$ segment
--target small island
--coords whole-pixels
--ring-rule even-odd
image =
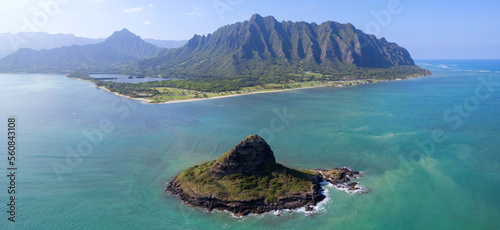
[[[187,204],[206,209],[210,211],[215,210],[228,211],[239,217],[251,213],[260,214],[266,212],[287,209],[296,209],[304,207],[310,212],[316,204],[325,198],[320,182],[329,182],[339,188],[352,192],[363,190],[356,182],[349,183],[352,178],[356,179],[362,176],[362,172],[352,171],[348,168],[303,170],[290,168],[276,162],[273,151],[264,139],[257,135],[250,135],[232,149],[215,160],[188,168],[175,177],[167,186],[165,191],[176,195]]]

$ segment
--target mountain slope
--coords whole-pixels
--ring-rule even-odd
[[[16,34],[8,33],[4,33],[0,34],[0,59],[16,51],[21,48],[28,48],[36,50],[57,48],[65,46],[76,45],[80,45],[95,44],[103,41],[106,39],[94,39],[90,38],[78,37],[72,34],[50,34],[43,32],[21,32]]]
[[[350,24],[342,24],[330,21],[318,25],[314,23],[283,21],[279,22],[271,16],[263,17],[255,13],[250,20],[222,27],[213,33],[206,36],[195,35],[186,45],[178,49],[164,50],[154,58],[140,61],[136,69],[161,74],[173,74],[193,76],[226,76],[250,74],[280,74],[297,72],[298,69],[308,71],[321,72],[327,74],[333,69],[344,67],[386,68],[396,66],[414,66],[414,62],[407,50],[383,38],[378,39],[373,35],[367,35]]]
[[[82,70],[103,71],[112,71],[138,60],[155,56],[162,49],[144,41],[138,36],[125,29],[114,33],[104,41],[100,43],[80,46],[76,45],[46,50],[42,50],[38,51],[30,49],[21,49],[10,55],[0,60],[0,71],[4,72],[8,71],[25,72],[66,72]]]
[[[145,41],[156,46],[163,48],[177,48],[181,47],[187,43],[187,40],[167,40],[149,39],[144,39],[144,41]]]
[[[2,58],[13,53],[21,48],[27,48],[35,50],[50,49],[57,48],[65,46],[78,45],[96,44],[104,41],[104,38],[92,38],[78,37],[72,34],[51,34],[43,32],[21,32],[16,34],[10,33],[0,33],[0,58]],[[145,41],[161,48],[178,48],[186,44],[188,40],[169,40],[147,39],[142,39]]]

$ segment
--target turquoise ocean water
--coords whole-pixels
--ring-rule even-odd
[[[326,87],[189,102],[155,105],[144,104],[106,92],[87,82],[68,79],[58,75],[31,74],[27,75],[0,74],[0,139],[7,140],[7,117],[16,116],[17,122],[16,223],[7,222],[8,177],[0,176],[0,229],[499,229],[500,203],[500,72],[500,61],[463,61],[429,60],[416,63],[432,71],[434,76],[343,88]],[[250,134],[261,134],[269,141],[278,162],[302,168],[330,168],[346,166],[366,173],[360,181],[371,192],[367,194],[349,194],[329,188],[329,200],[318,213],[308,215],[296,212],[276,216],[272,214],[234,218],[229,213],[207,211],[182,204],[177,198],[163,192],[167,182],[186,167],[216,158]],[[0,173],[7,174],[6,141],[0,141]]]

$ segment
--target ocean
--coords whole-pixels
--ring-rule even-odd
[[[432,71],[433,76],[340,88],[324,87],[168,104],[146,104],[106,92],[90,83],[49,74],[0,74],[0,139],[0,170],[4,176],[11,172],[8,159],[8,118],[15,118],[15,222],[9,221],[9,177],[2,176],[0,180],[0,203],[4,205],[0,213],[0,229],[500,229],[500,195],[500,60],[416,60],[417,64]],[[277,216],[272,213],[236,218],[225,212],[210,212],[184,204],[174,196],[163,192],[168,181],[185,168],[216,158],[252,134],[258,134],[264,137],[273,149],[277,162],[299,168],[331,168],[348,166],[365,174],[359,181],[370,192],[366,194],[349,194],[327,186],[328,200],[316,213],[284,212]]]

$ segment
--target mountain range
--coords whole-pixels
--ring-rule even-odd
[[[63,46],[78,45],[95,44],[106,40],[102,38],[98,39],[79,37],[72,34],[50,34],[43,32],[21,32],[16,34],[10,33],[0,33],[0,59],[16,51],[21,48],[27,48],[37,50],[58,48]]]
[[[91,38],[79,37],[72,34],[51,34],[43,32],[22,32],[18,33],[0,33],[0,59],[16,51],[21,48],[27,48],[37,50],[59,48],[64,46],[79,45],[96,44],[104,41],[106,38]],[[177,48],[186,44],[188,40],[180,40],[178,41],[172,40],[144,39],[147,42],[162,48]]]
[[[167,40],[149,39],[144,39],[144,41],[145,41],[156,46],[163,48],[177,48],[181,47],[187,43],[187,40]]]
[[[8,71],[35,72],[58,72],[85,71],[90,70],[99,72],[116,70],[141,59],[153,57],[163,49],[146,42],[136,35],[125,29],[115,32],[105,40],[97,44],[65,46],[58,48],[43,50],[36,50],[24,48],[20,49],[13,54],[7,56],[0,60],[0,68]]]
[[[325,22],[319,25],[314,23],[283,21],[279,22],[272,16],[262,17],[256,13],[250,20],[222,27],[213,33],[205,36],[196,35],[182,48],[161,51],[155,58],[139,61],[137,69],[150,72],[199,76],[212,75],[264,74],[273,74],[294,73],[298,69],[327,73],[331,69],[348,66],[375,68],[384,68],[396,66],[413,66],[414,62],[407,50],[394,43],[389,42],[384,38],[378,39],[373,35],[368,35],[357,29],[351,24],[342,24],[331,21]]]
[[[276,75],[302,73],[308,71],[331,75],[340,69],[349,69],[348,73],[354,69],[391,68],[408,66],[413,68],[414,62],[407,50],[383,38],[377,38],[373,35],[366,34],[352,25],[329,21],[319,24],[314,23],[285,21],[279,22],[272,16],[263,17],[255,13],[249,20],[221,27],[211,35],[196,35],[183,46],[175,49],[162,49],[146,42],[126,29],[116,32],[104,41],[93,45],[73,46],[37,51],[29,49],[22,49],[0,60],[0,71],[27,72],[67,72],[72,71],[138,73],[166,77],[196,78],[201,77],[225,77],[237,75]]]

